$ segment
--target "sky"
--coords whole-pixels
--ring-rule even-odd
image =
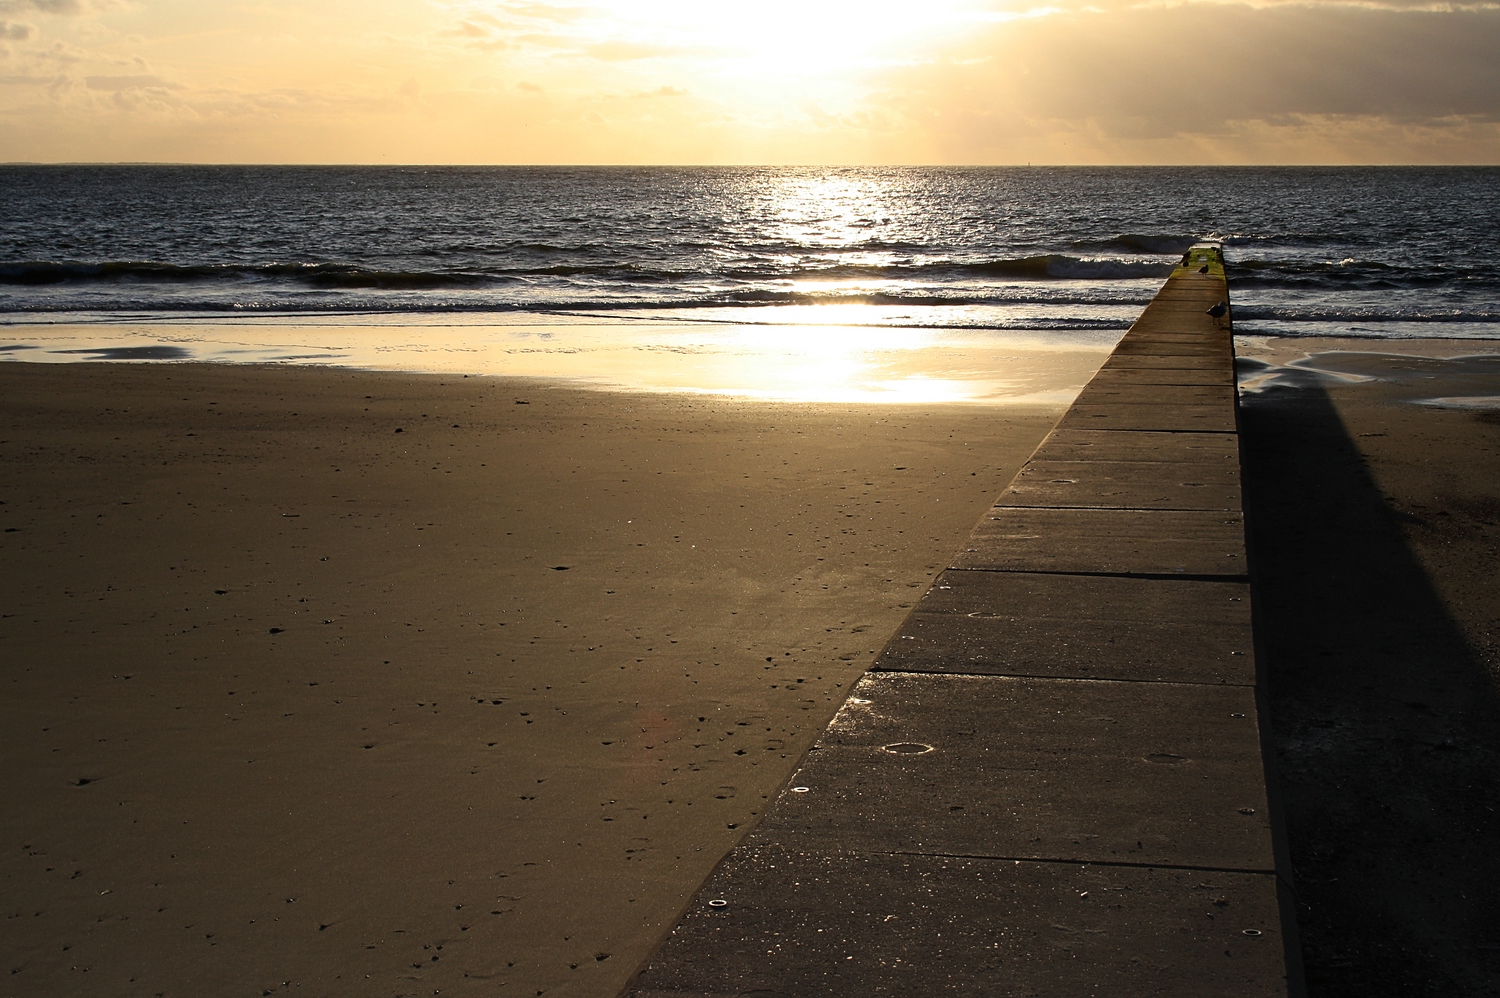
[[[1383,0],[1133,2],[1129,0],[740,0],[0,0],[0,161],[272,163],[721,164],[1268,164],[1500,163],[1500,4]]]

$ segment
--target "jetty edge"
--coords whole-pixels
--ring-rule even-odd
[[[920,995],[1300,996],[1303,990],[1286,854],[1267,781],[1241,491],[1232,323],[1222,249],[1205,242],[1192,247],[1099,371],[978,525],[859,682],[756,827],[723,859],[624,994],[635,998]]]

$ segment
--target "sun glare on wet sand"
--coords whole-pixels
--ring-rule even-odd
[[[1061,337],[1026,331],[939,329],[837,324],[869,306],[827,306],[801,308],[807,323],[561,321],[543,316],[408,317],[370,316],[355,324],[347,318],[285,317],[268,320],[98,324],[14,324],[7,331],[18,344],[11,354],[36,363],[126,359],[148,362],[199,361],[533,377],[587,387],[814,402],[1067,404],[1092,374],[1112,346],[1113,334]]]

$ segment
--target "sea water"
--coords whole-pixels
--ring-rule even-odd
[[[1216,238],[1225,246],[1237,334],[1248,336],[1500,339],[1500,168],[817,168],[0,166],[0,321],[18,358],[44,328],[66,326],[75,343],[121,328],[236,324],[246,359],[263,359],[284,340],[298,360],[288,328],[362,328],[372,343],[397,328],[414,349],[436,329],[585,329],[588,343],[639,342],[642,328],[653,328],[667,351],[724,339],[711,331],[731,328],[741,344],[775,343],[788,326],[802,343],[821,337],[878,341],[877,329],[928,330],[926,342],[1109,344],[1131,323],[1190,244]],[[163,358],[234,359],[233,355],[158,344]],[[353,357],[360,340],[345,336],[325,360]],[[136,337],[127,348],[150,360],[152,344]]]

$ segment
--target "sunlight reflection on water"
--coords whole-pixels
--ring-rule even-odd
[[[515,315],[461,321],[407,317],[284,318],[280,320],[8,324],[0,358],[38,362],[116,360],[311,365],[448,374],[513,376],[566,381],[605,389],[726,395],[771,400],[1015,404],[1068,404],[1107,356],[1119,333],[914,328],[882,325],[746,325],[737,323],[589,322],[566,324],[554,317],[532,324]],[[824,313],[817,317],[837,321],[858,316]]]

